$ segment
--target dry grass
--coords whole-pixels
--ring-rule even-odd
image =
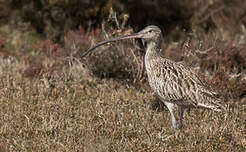
[[[91,76],[86,80],[82,80],[67,76],[68,70],[63,73],[42,76],[42,78],[26,78],[16,72],[23,64],[14,60],[12,61],[1,59],[1,77],[0,132],[0,146],[3,151],[36,151],[166,151],[245,151],[246,142],[245,129],[246,118],[245,101],[230,102],[231,110],[226,121],[223,114],[205,110],[190,110],[185,113],[184,128],[179,138],[170,140],[163,142],[161,137],[167,134],[172,134],[174,130],[171,126],[170,117],[167,110],[160,112],[153,110],[153,106],[156,102],[152,92],[147,84],[138,84],[134,85],[113,79],[101,79]]]
[[[181,132],[178,138],[172,138],[164,142],[161,137],[174,133],[171,123],[169,113],[155,98],[152,91],[146,81],[137,81],[133,83],[127,79],[121,79],[117,72],[116,76],[99,77],[85,66],[93,58],[100,62],[100,58],[104,60],[103,64],[116,64],[107,61],[113,59],[106,56],[113,57],[110,53],[103,56],[93,55],[86,61],[73,60],[65,56],[62,59],[60,55],[52,54],[53,47],[41,47],[45,50],[39,50],[37,45],[29,57],[23,56],[23,59],[27,58],[31,61],[17,60],[14,56],[0,57],[0,84],[1,88],[0,121],[0,150],[3,151],[114,151],[246,151],[246,136],[245,132],[246,116],[246,109],[245,98],[231,100],[226,103],[231,108],[227,118],[223,114],[207,110],[197,109],[191,109],[186,111],[184,121],[184,128]],[[32,59],[36,59],[37,57],[42,59],[36,60],[36,64],[31,64]],[[48,45],[59,47],[49,41]],[[36,66],[37,62],[43,65],[40,67]],[[121,65],[111,67],[118,68],[123,66]],[[123,43],[123,48],[129,46]],[[130,75],[135,73],[129,72],[126,68]],[[101,66],[95,68],[101,69]]]

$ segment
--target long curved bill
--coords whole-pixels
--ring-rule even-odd
[[[142,38],[142,34],[140,33],[134,33],[134,34],[123,36],[112,38],[108,40],[103,41],[98,43],[94,46],[90,48],[83,53],[82,52],[81,58],[85,57],[87,55],[96,48],[105,44],[116,41],[121,40],[129,39],[138,38]]]

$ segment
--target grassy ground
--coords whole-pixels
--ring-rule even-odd
[[[202,109],[190,109],[185,112],[184,121],[184,127],[178,138],[171,138],[166,141],[161,140],[163,136],[173,134],[174,131],[171,125],[170,115],[166,108],[162,108],[158,110],[159,105],[146,81],[142,82],[139,81],[134,84],[130,83],[123,79],[111,78],[100,78],[85,70],[85,68],[76,62],[71,66],[65,66],[58,72],[42,74],[31,77],[26,76],[22,69],[28,66],[24,61],[19,61],[11,56],[7,58],[0,58],[0,91],[1,95],[0,100],[0,151],[86,151],[90,152],[97,151],[246,151],[246,107],[245,100],[231,101],[227,102],[230,107],[230,111],[226,120],[223,114]],[[48,65],[52,63],[52,60],[46,59],[45,63]]]

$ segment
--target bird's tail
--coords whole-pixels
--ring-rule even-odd
[[[227,112],[228,111],[226,106],[219,104],[217,104],[212,107],[210,108],[213,110],[219,112]]]
[[[209,109],[214,110],[212,111],[222,112],[226,113],[228,110],[228,108],[224,105],[221,104],[217,102],[215,103],[207,104],[199,103],[198,106]]]

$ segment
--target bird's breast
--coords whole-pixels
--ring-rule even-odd
[[[148,77],[148,81],[151,87],[155,92],[156,93],[158,94],[159,91],[162,90],[165,85],[165,73],[162,72],[164,72],[161,67],[158,66],[158,62],[157,64],[154,60],[147,60],[149,61],[145,62],[146,70]]]

